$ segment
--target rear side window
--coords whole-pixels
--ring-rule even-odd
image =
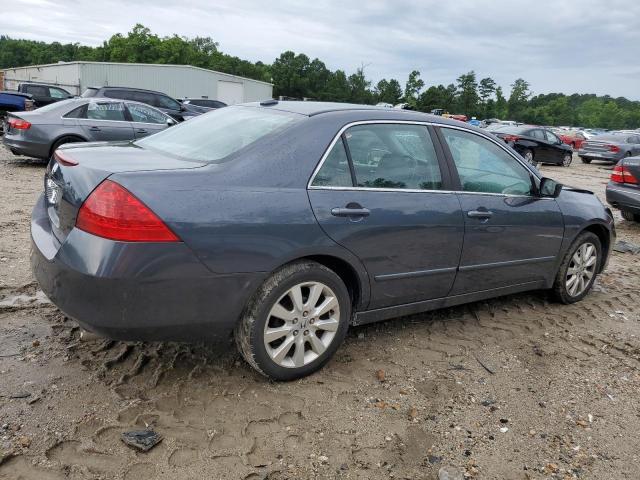
[[[86,118],[94,120],[115,121],[125,121],[124,105],[118,102],[100,103],[91,102],[87,106],[87,116]]]
[[[443,135],[453,158],[462,186],[462,191],[471,192],[519,195],[530,195],[532,186],[530,172],[514,158],[496,144],[478,135],[463,131],[446,128],[442,128]]]
[[[65,118],[86,118],[87,109],[87,105],[83,105],[77,108],[76,108],[64,115]]]
[[[183,159],[216,163],[222,163],[234,153],[252,144],[263,137],[283,130],[298,120],[305,117],[296,114],[263,108],[243,107],[235,107],[216,110],[206,115],[199,116],[146,138],[136,141],[136,145]]]
[[[48,87],[37,85],[28,85],[24,88],[26,89],[26,93],[28,93],[35,96],[44,97],[48,97],[49,95]]]

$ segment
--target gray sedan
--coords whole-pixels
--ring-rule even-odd
[[[598,160],[616,163],[623,158],[640,155],[640,133],[621,133],[617,134],[600,135],[586,141],[582,145],[578,153],[583,163],[590,163],[594,160]]]
[[[606,188],[606,198],[608,203],[615,208],[620,209],[623,218],[629,221],[633,221],[640,222],[640,156],[636,157],[628,157],[619,161],[617,165],[613,169],[610,180]]]
[[[34,157],[48,160],[56,149],[65,143],[80,142],[111,141],[128,141],[138,139],[160,131],[177,122],[161,111],[148,105],[136,102],[110,99],[77,98],[56,103],[28,112],[19,112],[11,113],[7,116],[3,142],[14,154]]]
[[[613,215],[591,192],[569,188],[544,177],[505,143],[477,128],[456,121],[404,110],[329,103],[269,101],[222,108],[128,145],[67,145],[57,150],[46,172],[46,193],[36,202],[32,217],[32,269],[42,289],[61,310],[91,331],[117,339],[201,341],[227,338],[233,333],[239,350],[251,366],[274,379],[292,380],[322,367],[339,348],[350,325],[357,325],[528,290],[549,289],[559,302],[572,303],[583,299],[606,264],[614,237]]]

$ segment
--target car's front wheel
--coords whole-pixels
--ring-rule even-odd
[[[337,274],[323,265],[309,261],[301,261],[284,266],[269,277],[254,296],[236,327],[234,335],[238,349],[248,363],[259,372],[276,380],[292,380],[311,374],[325,365],[343,341],[347,331],[351,314],[351,299],[346,286]]]
[[[565,304],[575,303],[587,295],[594,283],[602,257],[602,249],[600,239],[593,232],[582,232],[575,240],[567,252],[557,273],[553,289],[556,299]]]
[[[563,167],[569,167],[572,162],[573,155],[570,153],[566,153],[565,155],[564,153],[562,164]]]

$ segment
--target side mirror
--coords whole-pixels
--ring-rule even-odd
[[[546,197],[557,198],[560,194],[562,190],[563,185],[550,178],[545,177],[540,180],[539,195],[542,197]]]
[[[176,120],[175,120],[172,118],[167,118],[166,123],[168,127],[169,127],[173,126],[177,124]]]

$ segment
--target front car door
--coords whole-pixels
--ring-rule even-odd
[[[549,130],[544,130],[549,150],[549,163],[563,164],[562,163],[564,157],[568,152],[568,150],[564,148],[564,144],[559,137]]]
[[[535,288],[554,275],[555,261],[560,249],[564,233],[563,217],[555,199],[538,197],[535,193],[537,179],[532,172],[505,148],[483,136],[473,132],[449,127],[441,127],[439,131],[446,154],[455,168],[454,174],[465,223],[464,243],[457,277],[451,294],[455,295],[516,286],[528,286]]]
[[[349,127],[334,140],[310,183],[309,196],[317,220],[328,236],[360,258],[367,269],[371,286],[369,309],[373,309],[444,297],[448,294],[454,282],[462,245],[464,224],[458,199],[450,191],[450,176],[441,156],[436,155],[435,137],[427,126],[419,124],[397,123],[366,123]]]
[[[89,102],[83,118],[79,118],[78,122],[86,136],[91,141],[115,141],[130,140],[134,139],[134,132],[131,124],[127,119],[123,102]]]
[[[175,122],[173,119],[156,109],[146,105],[131,103],[125,103],[131,118],[136,140],[163,130],[168,127],[168,121]]]

